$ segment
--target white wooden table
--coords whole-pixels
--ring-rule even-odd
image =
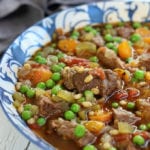
[[[26,138],[18,131],[16,129],[9,121],[8,119],[3,112],[1,106],[0,107],[0,150],[39,150],[41,149],[37,147],[37,146],[32,143]]]

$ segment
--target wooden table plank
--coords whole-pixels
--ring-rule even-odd
[[[18,131],[16,129],[9,121],[8,119],[2,111],[1,106],[0,109],[0,125],[1,123],[0,128],[0,150],[40,150],[37,146],[32,143],[28,142],[30,141],[26,139],[28,138],[26,138]]]

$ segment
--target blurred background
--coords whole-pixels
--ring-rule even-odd
[[[49,15],[58,11],[63,10],[69,7],[73,7],[77,5],[93,2],[102,1],[102,0],[11,0],[0,0],[0,57],[1,57],[3,53],[7,48],[12,41],[22,32],[27,28],[36,22],[45,17]],[[103,0],[104,1],[106,1],[107,0]]]

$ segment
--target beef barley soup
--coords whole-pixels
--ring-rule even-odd
[[[150,65],[150,23],[128,22],[118,22],[120,23],[107,24],[89,25],[79,29],[75,29],[65,34],[62,29],[57,29],[53,35],[51,42],[36,52],[18,71],[18,81],[16,85],[16,91],[13,95],[14,105],[21,117],[35,133],[60,150],[89,150],[146,150],[150,149]]]

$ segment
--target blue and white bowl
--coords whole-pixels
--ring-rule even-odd
[[[29,129],[25,123],[20,117],[13,105],[12,93],[15,91],[15,85],[17,81],[17,72],[18,68],[22,66],[24,62],[28,60],[35,52],[37,50],[41,47],[47,43],[51,41],[52,35],[56,28],[61,28],[65,30],[65,31],[69,31],[74,28],[78,28],[88,24],[95,24],[105,22],[129,21],[137,21],[146,22],[150,21],[150,2],[143,2],[135,0],[135,1],[116,2],[114,1],[94,3],[73,8],[66,10],[50,16],[40,21],[28,29],[24,32],[13,42],[5,53],[1,61],[0,66],[0,101],[2,108],[6,115],[15,127],[24,135],[31,141],[36,144],[42,149],[47,150],[54,150],[55,148],[42,139],[38,137]]]

